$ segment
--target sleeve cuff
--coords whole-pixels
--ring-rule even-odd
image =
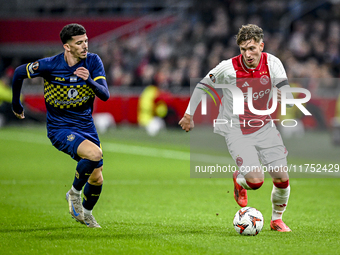
[[[285,85],[289,85],[288,80],[283,80],[285,81],[282,81],[277,84],[276,85],[277,88],[280,88]]]

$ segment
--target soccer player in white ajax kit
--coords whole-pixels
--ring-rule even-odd
[[[256,115],[250,111],[247,98],[252,96],[253,107],[257,110],[268,110],[274,86],[278,89],[278,101],[281,97],[280,89],[289,87],[287,76],[281,61],[276,57],[268,53],[263,52],[264,46],[262,29],[253,23],[241,27],[236,37],[241,54],[228,60],[223,61],[210,71],[202,81],[198,83],[191,97],[190,102],[184,116],[179,123],[184,130],[188,132],[194,127],[193,116],[196,109],[201,100],[202,96],[209,87],[214,87],[218,84],[232,85],[242,90],[244,97],[244,114],[233,114],[233,96],[230,90],[226,88],[222,88],[223,95],[222,104],[219,109],[218,119],[228,120],[228,123],[215,125],[214,132],[224,136],[229,151],[240,170],[233,173],[234,191],[234,198],[242,208],[248,205],[247,190],[255,190],[260,188],[264,181],[263,165],[267,169],[273,179],[273,187],[271,196],[272,206],[272,216],[270,225],[271,229],[282,232],[291,232],[290,228],[282,221],[282,215],[286,208],[288,202],[290,191],[289,179],[287,171],[287,152],[279,132],[273,123],[270,115]],[[252,95],[248,95],[248,88],[252,88]],[[292,93],[287,93],[286,97],[292,99]]]

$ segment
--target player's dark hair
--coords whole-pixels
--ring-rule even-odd
[[[250,24],[246,25],[242,25],[242,26],[239,30],[238,34],[236,36],[236,41],[238,45],[245,41],[250,41],[248,40],[254,39],[254,41],[258,43],[262,41],[264,37],[263,31],[262,28],[261,28],[254,24]]]
[[[67,43],[70,40],[72,40],[72,36],[82,35],[86,34],[86,30],[85,29],[82,25],[74,23],[73,24],[69,24],[63,27],[63,28],[60,33],[60,38],[63,44]]]

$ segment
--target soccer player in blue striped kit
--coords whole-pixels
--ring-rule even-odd
[[[104,68],[100,56],[88,52],[88,39],[85,28],[78,24],[68,24],[61,30],[60,37],[64,48],[64,52],[54,56],[41,59],[35,62],[22,65],[16,68],[12,82],[13,91],[12,108],[15,115],[20,119],[24,119],[24,109],[19,99],[24,78],[44,77],[44,95],[47,112],[47,126],[48,136],[52,143],[57,149],[66,153],[78,162],[72,188],[65,194],[69,205],[69,211],[73,218],[91,228],[101,228],[91,213],[98,200],[101,193],[103,181],[102,169],[103,169],[102,149],[92,117],[93,103],[96,96],[105,102],[110,96],[106,81]],[[81,200],[81,193],[84,186],[83,203]]]

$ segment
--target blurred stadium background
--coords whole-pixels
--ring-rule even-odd
[[[9,84],[15,67],[21,64],[59,53],[63,50],[58,34],[64,25],[71,22],[77,22],[85,25],[90,41],[89,50],[100,55],[106,68],[107,78],[112,96],[108,102],[96,102],[94,113],[110,113],[117,125],[126,124],[138,126],[138,100],[143,90],[150,85],[156,85],[156,91],[151,97],[153,101],[149,107],[168,106],[159,113],[168,126],[175,126],[185,110],[189,99],[191,78],[204,77],[208,71],[222,61],[240,53],[234,40],[234,36],[242,24],[255,23],[265,29],[265,51],[275,54],[282,60],[291,82],[297,79],[295,85],[304,87],[312,91],[312,99],[306,107],[313,113],[312,117],[294,116],[301,119],[306,130],[317,130],[330,131],[334,123],[334,118],[340,111],[336,111],[336,104],[339,93],[340,59],[340,0],[305,1],[299,0],[281,1],[277,0],[257,1],[240,0],[210,1],[176,0],[160,1],[153,0],[121,1],[57,0],[53,1],[33,0],[16,0],[10,1],[0,0],[0,72],[3,83]],[[33,119],[38,119],[45,111],[43,95],[43,82],[40,78],[26,81],[24,88],[24,100],[26,107]]]
[[[95,0],[0,0],[0,202],[0,247],[5,254],[139,254],[274,254],[273,241],[281,242],[280,254],[303,254],[312,250],[316,254],[330,254],[339,249],[339,224],[337,220],[339,209],[339,190],[338,179],[291,178],[292,194],[285,217],[286,223],[294,229],[291,235],[280,235],[269,230],[271,207],[269,196],[273,184],[268,180],[256,194],[251,194],[250,206],[256,206],[267,220],[263,232],[255,238],[242,238],[235,232],[231,223],[237,207],[233,197],[233,185],[231,179],[189,179],[189,160],[192,155],[192,137],[199,137],[196,155],[201,162],[206,160],[206,154],[213,154],[210,163],[235,164],[229,156],[223,138],[212,133],[210,123],[215,116],[195,116],[196,129],[186,135],[176,124],[182,116],[189,100],[192,80],[203,76],[221,61],[240,54],[234,36],[242,24],[255,23],[265,29],[265,51],[272,53],[282,60],[292,86],[301,86],[311,91],[313,97],[306,106],[313,116],[301,116],[293,109],[289,114],[290,118],[299,119],[301,128],[285,134],[284,142],[289,151],[288,164],[338,164],[340,152],[340,127],[338,119],[340,115],[340,0],[316,0],[312,1],[294,0],[223,0],[198,1],[190,0],[119,0],[113,1]],[[11,111],[11,78],[18,65],[63,52],[59,36],[62,26],[72,22],[83,24],[89,37],[89,50],[100,55],[104,63],[111,97],[107,102],[95,101],[94,115],[98,122],[105,157],[105,190],[96,209],[96,218],[104,228],[102,232],[94,232],[70,221],[63,195],[68,189],[74,174],[75,162],[51,146],[45,131],[45,110],[42,79],[25,80],[23,95],[27,120],[17,121]],[[329,173],[322,177],[339,177],[339,173]],[[217,110],[213,103],[208,101],[208,109]],[[164,123],[168,130],[157,133]],[[165,122],[151,122],[154,117]],[[150,122],[155,126],[148,129]]]

